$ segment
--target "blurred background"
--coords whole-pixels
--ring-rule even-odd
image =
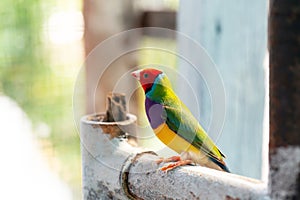
[[[0,181],[7,190],[0,195],[12,197],[39,199],[40,195],[45,195],[45,199],[81,199],[81,172],[80,139],[73,119],[72,102],[74,86],[79,70],[84,64],[86,56],[101,42],[115,34],[133,28],[149,26],[156,26],[180,31],[204,47],[215,63],[223,80],[226,96],[226,116],[221,136],[216,143],[226,155],[229,168],[235,173],[259,179],[263,178],[262,168],[264,155],[263,146],[264,142],[263,133],[267,129],[264,125],[267,98],[266,93],[267,72],[264,68],[267,64],[267,25],[268,1],[239,1],[221,2],[213,0],[209,1],[150,0],[96,1],[88,0],[64,1],[52,0],[48,1],[32,0],[25,1],[19,0],[15,1],[1,0],[0,5],[1,22],[0,27],[0,130],[2,137],[0,148],[0,154],[7,158],[1,168],[0,172],[5,178]],[[165,66],[170,66],[182,73],[191,76],[193,72],[190,67],[178,61],[176,56],[148,49],[131,56],[127,56],[112,64],[105,73],[114,75],[103,79],[97,90],[97,111],[105,111],[105,95],[112,90],[117,80],[127,71],[138,65],[161,63]],[[149,35],[145,34],[141,42],[127,41],[114,48],[121,48],[125,45],[135,45],[139,47],[148,47],[152,44],[166,46],[175,51],[186,48],[172,38],[162,35]],[[211,115],[210,97],[200,90],[196,94],[204,100],[200,101],[198,118],[207,129]],[[180,88],[180,82],[174,77],[173,79],[179,94],[190,109],[195,106],[184,88]],[[94,112],[93,105],[89,104],[89,77],[95,72],[86,70],[87,90],[87,102],[83,107],[85,113]],[[190,80],[195,87],[205,86],[205,82],[197,80]],[[141,115],[134,105],[130,105],[130,112]],[[135,87],[134,79],[128,81],[128,87]],[[137,100],[132,100],[130,104],[136,104]],[[138,100],[139,91],[134,94]],[[141,124],[146,123],[141,116]],[[194,49],[185,49],[192,52]],[[15,193],[16,188],[19,192]]]

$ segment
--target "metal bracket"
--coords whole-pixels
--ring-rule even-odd
[[[145,154],[148,154],[157,155],[155,152],[151,151],[147,151],[139,153],[129,155],[123,164],[120,172],[119,179],[120,185],[124,192],[124,193],[129,199],[134,200],[141,200],[143,199],[139,197],[130,191],[128,180],[130,169],[132,165],[133,164],[142,156]]]

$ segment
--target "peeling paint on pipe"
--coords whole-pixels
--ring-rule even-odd
[[[84,116],[81,121],[81,135],[82,157],[83,181],[83,191],[84,199],[162,199],[268,199],[267,194],[267,187],[265,183],[257,180],[198,166],[190,166],[182,167],[166,173],[159,170],[163,164],[159,165],[155,162],[159,157],[153,153],[141,148],[133,147],[124,139],[116,137],[111,140],[109,135],[103,132],[98,122],[88,120],[89,116]],[[127,179],[126,182],[127,186],[125,187],[122,178],[126,172]],[[135,116],[130,116],[130,123],[135,123]]]

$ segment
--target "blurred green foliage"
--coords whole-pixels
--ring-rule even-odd
[[[7,95],[14,99],[27,111],[31,110],[34,106],[32,95],[36,96],[35,92],[36,84],[42,81],[40,80],[47,81],[44,78],[49,70],[45,64],[45,58],[43,54],[41,43],[40,27],[42,22],[42,16],[39,8],[40,2],[35,0],[31,0],[27,1],[0,1],[0,13],[2,21],[0,24],[0,44],[2,50],[0,56],[0,64],[1,90]],[[31,117],[36,117],[32,111]],[[32,6],[27,6],[29,4]]]
[[[45,22],[53,10],[68,10],[70,3],[73,7],[80,8],[83,1],[63,1],[53,0],[45,2],[38,0],[17,0],[13,1],[3,0],[0,3],[0,15],[1,19],[0,28],[0,94],[3,93],[16,101],[26,113],[32,122],[35,135],[40,141],[45,156],[49,156],[50,165],[73,189],[74,198],[80,199],[81,184],[80,157],[79,138],[74,126],[72,107],[73,86],[76,77],[67,73],[69,69],[66,63],[54,62],[50,59],[53,59],[52,51],[57,49],[49,47],[45,37]],[[172,55],[150,50],[141,52],[140,65],[150,62],[163,63],[167,66],[176,66],[176,60]],[[145,38],[143,45],[147,46],[152,43],[165,44],[171,45],[175,49],[176,47],[174,41],[164,40],[149,38]],[[34,130],[41,122],[47,124],[50,129],[50,135],[46,136],[40,135],[39,130]]]
[[[0,29],[0,44],[1,48],[0,55],[0,92],[15,100],[22,108],[33,122],[33,128],[41,122],[46,123],[50,128],[50,135],[45,138],[40,138],[41,144],[46,155],[52,157],[49,160],[56,164],[50,164],[73,189],[76,193],[80,193],[80,179],[81,181],[79,139],[74,127],[72,112],[72,97],[74,77],[70,78],[55,74],[50,66],[49,57],[49,52],[47,52],[43,39],[43,26],[45,19],[42,2],[38,0],[15,0],[17,1],[2,0],[0,3],[0,14],[1,18]],[[35,131],[37,137],[39,137],[39,132]],[[76,197],[81,194],[75,194]]]

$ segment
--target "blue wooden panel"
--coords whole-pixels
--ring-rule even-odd
[[[230,169],[235,173],[248,176],[255,178],[261,178],[262,153],[262,139],[265,95],[266,89],[264,83],[265,72],[263,66],[263,62],[265,57],[267,46],[267,1],[256,0],[252,1],[240,0],[221,1],[213,0],[194,0],[190,1],[181,1],[178,16],[178,29],[198,42],[205,48],[215,63],[223,80],[226,96],[226,115],[222,134],[217,139],[217,144],[227,157],[226,161]],[[196,108],[195,98],[191,95],[190,90],[185,87],[178,87],[179,93],[183,100],[192,111],[199,111],[199,113],[195,113],[203,125],[207,129],[210,123],[211,117],[211,101],[205,80],[206,77],[198,78],[193,78],[195,75],[191,66],[187,62],[179,61],[179,70],[186,76],[190,77],[189,82],[196,91],[196,95],[200,100],[199,108]],[[181,45],[179,40],[179,49],[193,53],[193,49],[189,49]]]

